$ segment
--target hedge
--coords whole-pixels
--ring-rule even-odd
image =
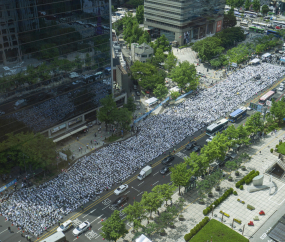
[[[259,171],[252,170],[249,174],[244,177],[236,183],[236,188],[239,188],[246,183],[247,185],[251,182],[254,177],[259,175]]]
[[[235,219],[234,217],[234,221],[240,224],[241,224],[242,221],[238,219]]]
[[[188,241],[196,234],[210,221],[209,217],[206,217],[192,229],[191,228],[190,233],[186,234],[185,235],[184,237],[185,241]]]
[[[238,195],[236,191],[233,192],[234,195]]]
[[[216,207],[226,199],[229,195],[233,194],[234,190],[233,192],[233,188],[229,188],[229,189],[225,191],[225,192],[221,197],[217,199],[209,206],[205,209],[204,208],[203,213],[206,216],[211,210],[212,212],[213,206],[214,204],[215,206]]]
[[[252,211],[252,210],[256,210],[254,209],[256,208],[248,204],[247,207],[248,209]]]

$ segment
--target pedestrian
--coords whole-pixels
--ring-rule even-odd
[[[88,149],[88,143],[86,146],[86,149]]]
[[[8,231],[10,231],[10,227],[8,225]]]
[[[95,133],[95,138],[96,136],[96,131]]]
[[[79,141],[79,137],[77,137],[77,141]]]
[[[58,221],[58,226],[60,226],[60,221]]]
[[[80,146],[79,148],[79,153],[80,151]]]
[[[261,151],[259,152],[260,154],[261,156]]]
[[[83,212],[84,209],[84,206],[82,204],[81,208]]]

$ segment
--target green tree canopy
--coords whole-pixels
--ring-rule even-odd
[[[277,119],[279,123],[283,122],[283,120],[285,117],[285,103],[284,98],[283,96],[281,100],[277,102],[273,100],[272,103],[272,105],[270,109],[270,113],[272,113]]]
[[[191,154],[190,152],[190,156],[184,159],[187,165],[189,166],[190,170],[192,170],[194,175],[196,176],[200,176],[204,174],[209,166],[209,162],[208,158],[204,155],[199,155],[195,152],[192,152]]]
[[[252,4],[252,8],[257,12],[261,11],[260,10],[260,0],[253,0]]]
[[[227,28],[233,27],[237,24],[236,17],[237,16],[228,13],[226,14],[224,14],[223,26],[225,30]]]
[[[244,5],[246,10],[249,10],[249,8],[251,5],[251,1],[249,0],[245,0],[245,5]]]
[[[141,203],[134,201],[133,205],[129,204],[128,206],[123,209],[123,211],[126,215],[125,221],[126,220],[130,222],[135,224],[136,222],[135,223],[136,219],[140,224],[143,218],[145,218],[145,209]],[[135,228],[138,229],[138,227]],[[137,225],[139,225],[138,223]]]
[[[173,195],[176,188],[174,185],[162,184],[163,185],[158,185],[153,188],[152,191],[152,192],[156,193],[163,198],[163,201],[166,201],[166,205],[168,200],[172,200],[172,195]]]
[[[141,44],[145,43],[149,43],[151,40],[151,38],[148,32],[145,30],[142,35],[139,39],[138,43]]]
[[[98,114],[98,118],[101,122],[105,122],[106,128],[107,131],[107,125],[109,124],[113,124],[116,119],[116,115],[118,114],[117,109],[116,103],[112,97],[112,95],[109,95],[104,98],[100,100],[102,106],[99,110]]]
[[[136,17],[139,24],[143,24],[144,20],[144,5],[141,5],[137,7],[136,12]]]
[[[118,108],[120,109],[116,109],[116,112],[114,121],[115,121],[120,125],[118,126],[124,130],[130,130],[130,125],[132,121],[132,112],[130,111],[126,108]]]
[[[160,100],[165,98],[167,96],[168,92],[168,90],[166,86],[162,84],[158,84],[156,88],[153,90],[153,94],[159,99],[160,99]]]
[[[245,124],[245,127],[249,134],[255,134],[259,131],[261,131],[262,132],[264,128],[263,122],[261,118],[262,118],[260,113],[256,113],[254,114],[248,118]]]
[[[269,5],[263,5],[262,7],[262,11],[263,15],[266,15],[270,10],[268,6]]]
[[[152,212],[157,210],[161,206],[163,202],[163,198],[160,194],[153,192],[147,193],[149,192],[144,192],[142,196],[141,203],[144,207],[150,214],[150,218],[152,213]]]
[[[175,166],[170,168],[171,174],[171,181],[172,181],[174,185],[179,187],[179,196],[180,194],[180,186],[186,186],[188,183],[190,179],[194,173],[192,170],[188,169],[187,168],[187,164],[185,163],[180,163],[176,165]]]
[[[172,69],[176,66],[177,62],[177,58],[173,53],[172,51],[171,53],[169,53],[164,63],[165,63],[165,69],[170,73]]]
[[[173,81],[177,83],[179,88],[182,90],[194,90],[198,87],[199,83],[199,79],[196,74],[196,69],[194,65],[195,64],[191,64],[187,61],[183,61],[182,64],[180,61],[179,65],[175,66],[172,70],[170,74],[170,79],[171,77]]]
[[[106,221],[102,222],[101,224],[103,225],[102,230],[103,232],[99,234],[104,238],[110,241],[117,241],[121,236],[124,237],[128,232],[128,231],[125,224],[121,219],[119,215],[119,211],[117,210],[115,210],[111,216],[112,217],[107,218]]]
[[[134,112],[136,109],[136,104],[134,102],[134,98],[133,97],[129,97],[127,100],[127,104],[124,105],[124,107],[128,109],[130,112]]]
[[[221,45],[222,41],[222,40],[216,37],[208,37],[204,39],[196,42],[195,42],[192,48],[194,51],[198,52],[199,56],[203,61],[207,61],[211,60],[214,56],[219,55],[221,54],[224,49]]]
[[[171,45],[170,47],[169,42],[165,36],[166,35],[161,35],[161,36],[154,41],[155,42],[150,42],[150,46],[154,49],[154,52],[155,54],[158,48],[162,49],[163,52],[168,51],[168,53],[171,49]]]

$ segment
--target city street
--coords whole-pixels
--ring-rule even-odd
[[[77,225],[86,220],[90,222],[92,226],[92,229],[79,236],[79,240],[86,241],[97,239],[102,239],[99,234],[103,225],[100,223],[110,216],[114,210],[114,209],[111,205],[117,197],[113,192],[117,187],[109,191],[104,192],[95,198],[93,201],[86,204],[83,211],[79,210],[73,212],[64,218],[62,222],[66,221],[68,219],[74,220],[76,226]],[[162,175],[159,172],[163,166],[160,164],[163,158],[169,154],[166,151],[165,155],[162,155],[151,162],[153,169],[152,174],[148,177],[141,181],[136,178],[140,170],[123,184],[128,184],[129,189],[122,194],[127,195],[129,198],[128,202],[118,209],[122,219],[125,215],[121,212],[125,206],[132,203],[135,200],[140,201],[142,195],[144,191],[150,192],[153,187],[158,184],[170,183],[170,174]],[[171,163],[174,165],[183,161],[183,157],[189,155],[189,151],[185,151],[185,147],[189,140],[196,140],[199,145],[203,146],[208,138],[203,129],[202,131],[198,131],[192,136],[179,143],[176,147],[176,154],[174,155],[175,159]],[[0,217],[0,223],[1,227],[0,232],[2,242],[18,241],[18,242],[26,240],[20,236],[20,231],[15,226],[11,226],[8,221],[4,221],[4,217]],[[269,90],[276,87],[283,79],[271,87],[255,96],[252,101],[256,103],[260,97]],[[51,230],[47,231],[44,235],[40,237],[38,241],[43,241],[43,239],[54,233],[58,226],[54,226]],[[68,241],[73,241],[78,239],[72,235],[72,227],[66,234]],[[235,124],[235,126],[243,123],[247,120],[243,119],[240,123]],[[248,115],[254,114],[254,111],[248,111]],[[131,225],[127,224],[127,229],[131,229]],[[32,237],[32,242],[38,239],[33,237]],[[84,139],[90,139],[87,134]],[[11,232],[8,231],[8,226],[11,227]],[[276,96],[280,97],[281,93],[277,93]],[[248,106],[250,101],[244,104]],[[169,151],[172,152],[173,148]]]

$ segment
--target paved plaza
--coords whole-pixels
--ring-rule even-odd
[[[237,189],[234,184],[253,169],[264,175],[264,179],[263,184],[269,183],[270,179],[270,175],[263,172],[279,158],[270,152],[270,148],[274,147],[285,134],[285,130],[279,130],[276,135],[268,134],[265,138],[248,148],[244,148],[240,152],[247,152],[252,158],[251,160],[243,164],[246,168],[246,171],[240,171],[240,176],[236,177],[232,171],[233,182],[231,182],[226,179],[222,180],[220,185],[221,189],[218,193],[213,188],[214,198],[205,198],[206,202],[203,206],[197,202],[198,198],[197,191],[193,190],[183,195],[186,201],[185,207],[182,213],[185,219],[184,221],[179,221],[175,218],[175,229],[170,228],[166,228],[167,236],[160,236],[158,233],[151,236],[152,241],[159,242],[163,242],[167,240],[169,242],[185,242],[184,237],[185,234],[190,232],[191,229],[204,218],[202,211],[224,193],[228,188],[232,187],[238,194],[237,196],[231,195],[223,202],[214,209],[213,218],[221,221],[222,217],[221,210],[231,216],[229,218],[223,215],[224,224],[230,227],[234,224],[234,230],[241,234],[244,224],[244,236],[250,239],[258,230],[280,207],[284,203],[285,197],[285,180],[281,179],[281,180],[273,176],[272,180],[275,186],[273,189],[276,189],[270,195],[268,189],[251,193],[247,192],[247,187],[253,184],[244,185],[244,190]],[[126,237],[119,240],[121,242],[125,240],[131,241],[133,234],[129,233]],[[176,201],[179,197],[178,188],[173,196],[173,201]],[[255,207],[255,210],[251,211],[247,208],[247,203]],[[235,222],[233,223],[234,218],[241,220],[241,225]],[[265,211],[265,215],[258,215],[261,210]],[[253,221],[254,226],[248,226],[249,221]],[[258,216],[259,221],[254,221],[254,216]],[[245,205],[236,200],[239,199],[245,202]],[[160,208],[160,213],[164,211],[165,207]],[[212,214],[211,212],[207,215],[212,219]],[[209,234],[209,242],[211,238]]]

